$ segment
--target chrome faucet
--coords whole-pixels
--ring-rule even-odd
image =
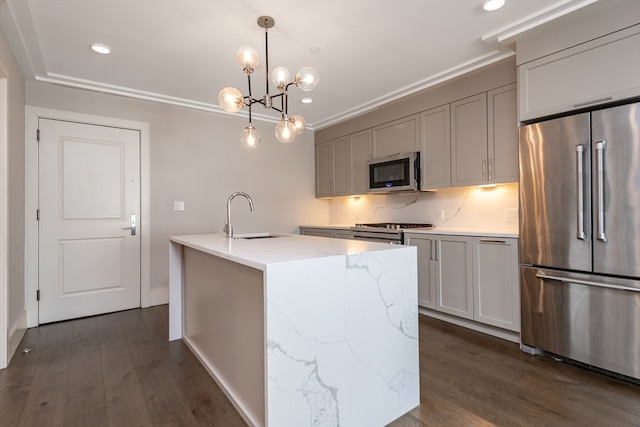
[[[250,210],[253,211],[254,209],[253,202],[250,196],[243,192],[233,192],[229,197],[227,201],[227,207],[226,222],[223,231],[225,231],[227,238],[233,238],[233,228],[231,224],[231,201],[237,196],[242,196],[246,198],[249,202]]]

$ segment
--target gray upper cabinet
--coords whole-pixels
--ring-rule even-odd
[[[519,65],[518,73],[520,120],[525,122],[533,119],[633,97],[640,96],[640,24],[633,26]]]
[[[316,197],[328,197],[332,195],[333,189],[333,165],[332,154],[333,156],[332,142],[330,141],[315,146],[316,178]]]
[[[426,190],[431,189],[445,188],[451,186],[451,170],[450,166],[451,162],[451,132],[450,105],[448,104],[424,112],[420,115],[421,125],[421,140],[422,146],[421,150],[422,188]]]
[[[352,183],[351,194],[358,195],[366,194],[368,190],[368,168],[367,163],[371,158],[371,139],[372,131],[369,129],[349,136],[351,155],[351,181]]]
[[[488,112],[488,157],[487,162],[489,169],[487,175],[489,184],[512,182],[518,182],[518,127],[516,83],[487,92]]]
[[[419,115],[415,114],[410,116],[377,126],[373,128],[372,141],[373,157],[378,158],[399,153],[414,152],[420,150],[419,132]]]
[[[329,197],[350,194],[351,183],[350,156],[349,139],[346,137],[316,145],[316,197]]]
[[[518,132],[516,84],[512,84],[451,103],[451,186],[459,186],[494,184],[518,181]]]
[[[349,195],[351,187],[350,146],[348,138],[341,138],[333,142],[333,161],[334,171],[333,176],[334,182],[333,195]]]
[[[368,179],[367,162],[371,157],[371,129],[322,143],[316,145],[316,197],[328,197],[366,194],[368,189]]]
[[[481,184],[486,184],[488,176],[487,151],[487,93],[483,93],[451,103],[451,169],[453,186],[461,186]]]

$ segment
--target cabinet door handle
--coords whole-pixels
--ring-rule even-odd
[[[482,180],[485,181],[486,181],[486,170],[487,164],[486,160],[482,160]]]
[[[480,239],[480,243],[499,243],[504,245],[504,244],[508,242],[505,240],[487,239]]]
[[[483,243],[493,243],[502,244],[506,244],[506,241],[504,240],[486,239],[480,239],[480,242]]]
[[[493,178],[492,170],[493,164],[493,159],[491,158],[489,158],[488,163],[488,179],[490,182]]]
[[[434,259],[434,240],[430,240],[430,260],[433,261]]]
[[[574,108],[577,108],[587,106],[593,104],[608,101],[610,101],[614,98],[610,97],[606,97],[602,98],[596,99],[590,101],[574,104]]]

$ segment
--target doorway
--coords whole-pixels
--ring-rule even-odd
[[[41,118],[38,125],[38,166],[39,204],[37,217],[39,225],[38,287],[39,317],[40,324],[140,307],[140,235],[137,231],[140,208],[140,131]]]
[[[150,305],[149,170],[149,125],[144,123],[27,106],[27,322],[30,327],[43,323]]]

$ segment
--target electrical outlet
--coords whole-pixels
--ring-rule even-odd
[[[184,201],[175,201],[174,204],[174,210],[177,211],[184,211],[185,209],[185,205]]]
[[[440,219],[444,219],[445,217],[445,209],[439,209],[438,212],[438,218]]]
[[[518,209],[516,208],[505,208],[504,211],[504,220],[507,222],[517,222],[518,218]]]

